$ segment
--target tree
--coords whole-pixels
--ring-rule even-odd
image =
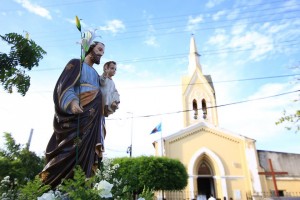
[[[5,41],[9,45],[11,46],[10,52],[7,54],[0,51],[0,82],[3,86],[5,90],[12,94],[13,88],[16,87],[18,92],[19,93],[24,96],[28,90],[30,86],[30,77],[25,73],[28,69],[30,71],[32,68],[39,65],[39,61],[43,58],[43,55],[47,53],[32,40],[23,37],[23,36],[16,33],[10,33],[3,35],[5,36],[0,35],[1,39]]]
[[[277,122],[275,122],[276,125],[284,123],[288,124],[287,125],[285,128],[288,130],[292,130],[295,129],[295,133],[300,132],[300,110],[299,108],[295,111],[291,113],[287,113],[286,111],[283,112],[283,116],[279,118]],[[299,103],[300,99],[300,93],[297,100],[296,98],[294,101],[295,103]],[[299,65],[294,67],[294,70],[299,70],[300,68],[300,63]],[[298,78],[297,76],[295,82],[298,83],[300,80],[299,76]],[[299,90],[298,91],[299,93]]]
[[[1,170],[0,173],[0,180],[7,176],[9,176],[11,180],[17,179],[18,183],[21,185],[25,184],[28,180],[33,180],[38,173],[43,169],[44,163],[44,159],[39,157],[33,152],[30,151],[26,148],[21,148],[21,145],[16,143],[10,133],[4,133],[4,137],[6,141],[4,149],[0,149],[0,166]]]
[[[300,110],[296,110],[296,112],[292,114],[287,114],[285,110],[283,114],[283,115],[276,123],[276,124],[280,124],[286,122],[289,124],[289,125],[285,127],[287,130],[293,130],[291,129],[295,128],[295,133],[300,132]]]
[[[144,187],[155,190],[180,190],[186,188],[188,176],[185,168],[181,162],[177,160],[164,157],[157,157],[151,156],[149,157],[143,156],[139,157],[133,158],[117,158],[113,160],[120,165],[120,167],[117,172],[118,176],[124,180],[126,185],[129,186],[131,191],[136,194],[140,194],[143,190]]]

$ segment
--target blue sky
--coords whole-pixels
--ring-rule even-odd
[[[11,132],[17,142],[25,144],[29,138],[30,128],[34,128],[31,149],[41,155],[45,149],[52,132],[53,109],[52,92],[57,79],[67,62],[71,59],[80,56],[80,47],[77,43],[80,39],[80,34],[75,26],[75,15],[82,19],[82,25],[84,30],[97,29],[98,39],[106,44],[106,50],[100,65],[95,67],[100,74],[104,62],[111,60],[117,61],[118,67],[114,80],[121,96],[120,109],[107,120],[106,157],[126,156],[126,149],[130,145],[132,136],[133,156],[154,154],[152,142],[160,138],[160,134],[148,135],[153,128],[162,121],[162,135],[169,135],[183,128],[182,115],[176,111],[182,111],[181,92],[181,77],[187,74],[190,37],[194,34],[198,51],[201,55],[200,60],[204,74],[210,74],[213,78],[218,105],[270,96],[292,91],[299,90],[299,84],[295,83],[296,74],[300,73],[295,66],[299,66],[300,0],[245,1],[211,0],[204,1],[194,0],[183,1],[175,0],[154,1],[81,0],[71,1],[45,0],[41,1],[31,0],[1,0],[0,17],[0,34],[14,32],[25,35],[27,31],[31,38],[47,52],[39,67],[27,73],[31,76],[31,88],[24,98],[17,93],[9,94],[0,89],[0,132]],[[285,110],[289,111],[300,107],[298,103],[291,102],[299,97],[299,92],[267,99],[222,107],[218,109],[220,127],[235,133],[256,139],[257,149],[266,150],[300,153],[299,135],[285,130],[284,125],[276,127],[275,122]],[[9,52],[9,47],[0,40],[0,52]],[[262,78],[253,80],[241,81],[241,79]],[[154,115],[150,117],[140,117],[140,116]]]

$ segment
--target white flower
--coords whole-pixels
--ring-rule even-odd
[[[146,199],[141,197],[139,198],[137,199],[139,200],[144,200]]]
[[[1,184],[9,184],[10,182],[10,176],[7,176],[2,179],[4,180],[1,180]]]
[[[55,196],[52,190],[51,189],[48,193],[44,193],[42,196],[37,198],[37,200],[55,200]]]
[[[97,35],[96,34],[96,30],[98,29],[93,29],[95,30],[88,30],[83,33],[83,36],[81,42],[82,48],[83,48],[85,52],[87,52],[90,46],[94,41],[95,38],[98,37],[102,37]]]
[[[100,181],[100,182],[95,184],[94,189],[98,190],[98,193],[100,197],[104,198],[108,198],[112,197],[111,188],[112,190],[113,184],[111,184],[108,182],[104,180]]]

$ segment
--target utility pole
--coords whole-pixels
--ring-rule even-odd
[[[33,129],[31,129],[28,141],[26,147],[28,151],[30,147],[30,146],[33,133]]]
[[[132,153],[133,147],[132,149],[133,145],[132,147],[133,132],[133,113],[131,112],[126,112],[130,114],[131,114],[131,144],[130,145],[127,149],[127,153],[129,153],[130,157],[132,157]]]

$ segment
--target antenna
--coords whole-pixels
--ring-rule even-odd
[[[26,146],[28,147],[26,147],[28,151],[30,147],[30,146],[33,133],[33,129],[31,129],[28,141]]]

